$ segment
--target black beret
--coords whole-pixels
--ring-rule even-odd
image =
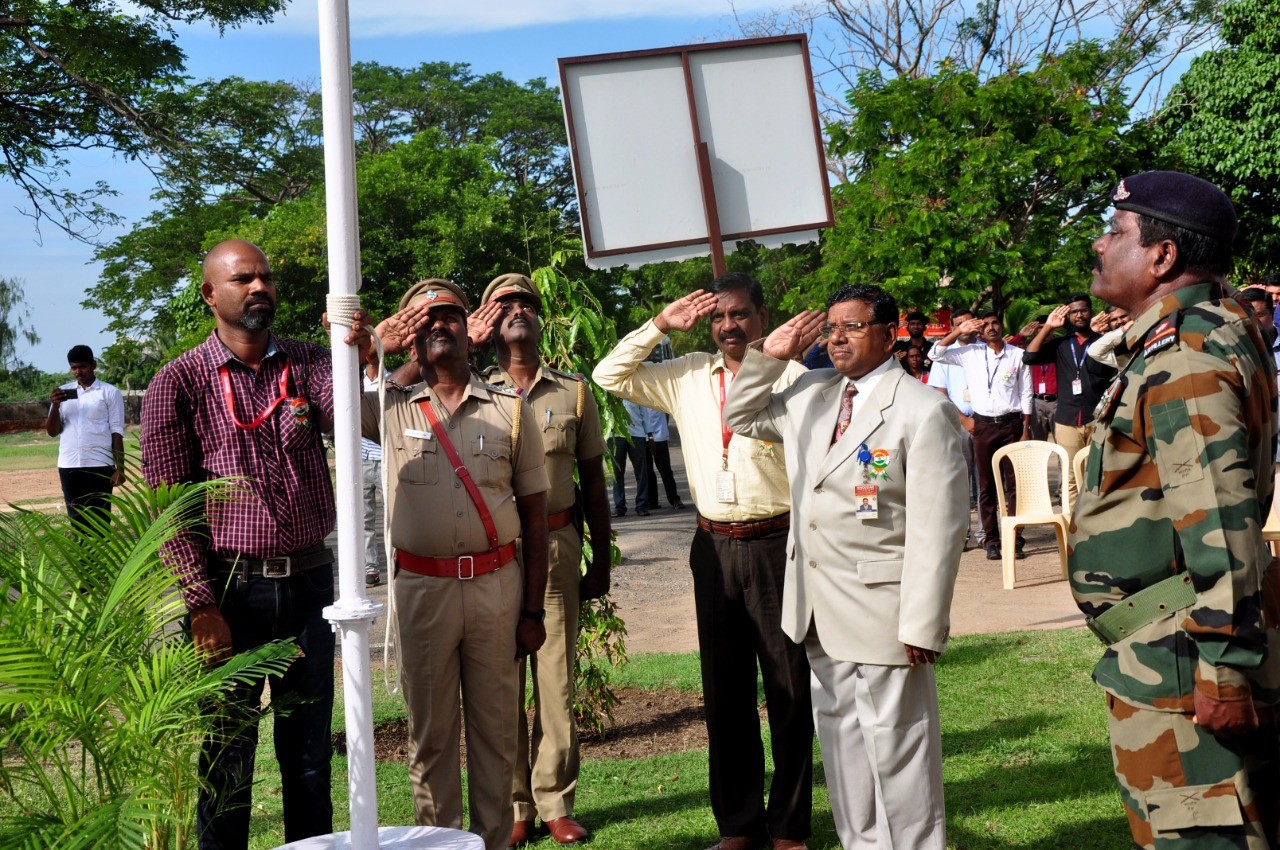
[[[1117,186],[1112,195],[1113,207],[1151,217],[1230,244],[1235,235],[1237,223],[1235,211],[1227,195],[1212,183],[1191,175],[1174,171],[1151,171],[1125,177]]]

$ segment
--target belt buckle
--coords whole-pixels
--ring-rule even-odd
[[[473,555],[465,555],[457,557],[457,578],[461,580],[469,580],[474,578],[475,574],[475,564]],[[463,560],[468,561],[470,570],[469,575],[463,575]]]
[[[1108,635],[1103,632],[1101,628],[1096,625],[1095,618],[1086,616],[1085,621],[1086,626],[1100,641],[1105,646],[1110,646],[1113,642]]]
[[[291,577],[292,573],[291,557],[287,556],[262,559],[262,577],[276,579]]]

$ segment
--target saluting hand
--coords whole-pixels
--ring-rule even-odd
[[[382,342],[384,353],[388,355],[401,353],[412,347],[413,340],[417,332],[427,323],[432,302],[424,300],[401,310],[379,323],[375,331]]]
[[[805,352],[819,336],[826,321],[826,311],[814,311],[804,310],[770,333],[764,342],[762,350],[765,355],[780,360],[789,360]]]
[[[1053,309],[1046,319],[1045,326],[1051,329],[1057,329],[1062,327],[1066,324],[1068,309],[1067,305],[1061,305]]]
[[[502,303],[495,299],[484,304],[467,317],[467,334],[472,347],[480,346],[491,339],[502,312]]]
[[[683,331],[690,331],[701,318],[708,316],[714,311],[718,298],[716,294],[699,289],[667,305],[654,320],[654,325],[665,334],[672,330]]]

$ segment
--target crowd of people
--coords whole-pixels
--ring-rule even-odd
[[[696,524],[690,554],[707,730],[710,802],[720,836],[711,850],[803,850],[812,832],[813,736],[817,731],[837,833],[844,848],[946,848],[935,662],[947,646],[952,591],[975,507],[988,558],[1000,557],[993,454],[1009,442],[1046,437],[1088,456],[1083,480],[1069,492],[1071,591],[1105,648],[1093,678],[1105,690],[1116,774],[1135,843],[1145,848],[1280,846],[1279,655],[1268,651],[1277,626],[1271,557],[1261,535],[1272,498],[1276,449],[1276,279],[1236,296],[1227,285],[1236,217],[1227,196],[1206,181],[1174,172],[1144,172],[1118,183],[1109,228],[1097,241],[1091,294],[1110,308],[1095,316],[1091,296],[1081,292],[1011,337],[996,313],[954,308],[946,335],[927,341],[925,314],[906,314],[907,339],[898,340],[899,304],[880,287],[857,283],[838,290],[825,306],[772,325],[759,282],[735,272],[666,305],[599,362],[591,378],[628,404],[631,438],[607,446],[587,379],[551,368],[537,353],[545,308],[535,285],[518,273],[493,279],[475,311],[458,285],[438,278],[415,283],[375,331],[387,353],[412,355],[395,373],[380,375],[367,316],[358,312],[346,342],[358,348],[370,390],[361,407],[366,499],[385,478],[391,564],[367,535],[368,582],[391,581],[410,736],[410,777],[418,823],[462,828],[463,806],[458,746],[465,715],[470,828],[493,850],[549,835],[562,845],[589,838],[573,811],[580,762],[572,710],[579,603],[609,591],[609,547],[597,545],[582,572],[583,538],[610,540],[610,516],[626,513],[618,488],[610,511],[604,456],[636,468],[638,514],[658,501],[647,458],[657,459],[670,507],[684,508],[666,465],[668,417],[679,430]],[[241,497],[209,505],[205,525],[165,549],[188,608],[191,639],[212,663],[269,640],[293,637],[304,654],[270,684],[274,700],[299,699],[274,725],[287,842],[330,831],[334,638],[321,610],[333,602],[333,491],[319,434],[332,426],[333,378],[329,351],[270,333],[278,299],[266,255],[250,242],[227,240],[205,256],[201,292],[216,321],[209,338],[156,375],[142,406],[143,473],[151,485],[236,476]],[[121,447],[110,412],[109,387],[94,379],[92,353],[76,347],[70,357],[77,384],[53,391],[48,430],[67,441],[68,470],[88,465],[99,493],[119,468]],[[202,849],[247,846],[256,728],[208,745],[202,765],[210,779],[197,815]],[[715,351],[651,357],[667,335],[707,321]],[[762,679],[773,771],[767,774],[756,679]],[[478,374],[469,355],[488,345],[498,365]],[[526,666],[533,680],[533,724],[525,719]],[[68,503],[84,504],[74,475],[64,475]],[[249,707],[261,700],[262,684],[236,694]],[[69,452],[84,442],[93,463]]]

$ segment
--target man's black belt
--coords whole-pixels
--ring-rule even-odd
[[[1021,421],[1023,415],[1019,412],[1015,412],[1004,414],[997,416],[988,416],[974,412],[973,419],[978,422],[1001,424],[1017,421]]]
[[[1050,402],[1057,401],[1058,395],[1056,394],[1035,394],[1032,396],[1036,399]]]
[[[237,555],[229,557],[213,554],[208,556],[208,568],[229,573],[240,573],[244,578],[255,577],[282,579],[305,572],[314,568],[333,564],[333,552],[322,543],[311,547],[281,556],[262,559],[258,559]]]

